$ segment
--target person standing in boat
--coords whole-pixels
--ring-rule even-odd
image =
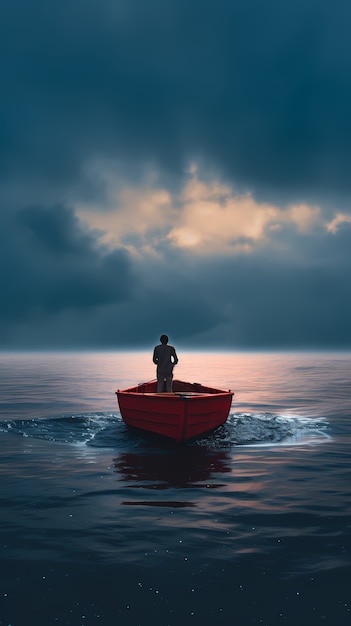
[[[175,348],[167,343],[169,339],[167,335],[161,335],[160,339],[161,343],[154,348],[153,361],[157,366],[157,393],[163,392],[164,386],[164,382],[166,382],[166,392],[172,392],[173,367],[178,363],[178,359]]]

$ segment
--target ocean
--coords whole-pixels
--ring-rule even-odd
[[[66,353],[0,353],[0,487],[1,509],[0,536],[0,626],[259,626],[313,626],[321,624],[340,626],[351,625],[351,353],[250,353],[180,352],[175,377],[232,390],[236,393],[227,423],[212,433],[180,446],[127,428],[120,416],[114,391],[155,377],[150,352]]]

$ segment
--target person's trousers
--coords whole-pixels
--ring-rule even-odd
[[[166,387],[165,391],[168,392],[172,392],[172,386],[173,374],[168,372],[166,373],[158,372],[157,375],[157,393],[160,393],[164,391],[164,386]]]

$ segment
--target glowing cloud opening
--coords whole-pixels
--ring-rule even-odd
[[[273,234],[277,235],[284,227],[292,227],[300,233],[307,233],[317,224],[321,222],[321,211],[319,207],[305,204],[295,205],[283,209],[270,204],[257,202],[250,193],[240,195],[231,187],[216,181],[205,181],[200,178],[197,167],[194,163],[188,170],[188,178],[179,195],[172,196],[171,192],[156,185],[156,176],[143,188],[134,188],[116,182],[116,178],[108,170],[104,178],[106,192],[104,206],[90,205],[80,205],[76,207],[79,217],[93,228],[101,232],[100,240],[106,244],[124,246],[134,255],[156,253],[165,245],[203,255],[235,254],[239,252],[250,253],[255,247],[268,245]]]

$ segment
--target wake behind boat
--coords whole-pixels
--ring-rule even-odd
[[[144,430],[173,439],[178,443],[191,439],[214,429],[223,424],[227,420],[232,402],[233,392],[205,386],[199,383],[191,383],[178,380],[173,381],[172,392],[157,393],[157,381],[153,380],[124,390],[118,390],[116,393],[121,415],[127,425]]]

